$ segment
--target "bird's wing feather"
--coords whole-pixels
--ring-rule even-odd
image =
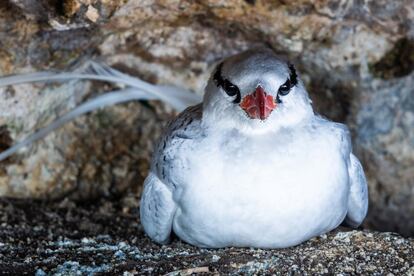
[[[348,211],[347,215],[345,219],[345,224],[353,227],[357,227],[361,224],[367,213],[368,207],[368,197],[367,184],[362,166],[357,158],[351,153],[350,156],[350,163],[348,168],[349,172],[350,182],[350,191],[348,199]]]
[[[194,142],[203,135],[203,128],[201,127],[202,105],[198,104],[190,107],[185,110],[169,123],[164,134],[158,144],[154,152],[152,164],[152,171],[167,185],[174,189],[180,182],[181,172],[184,172],[188,167],[187,161],[183,155],[178,153],[182,151],[191,152],[191,147],[194,146]]]
[[[348,211],[344,221],[345,226],[357,227],[361,224],[367,214],[368,206],[368,193],[367,182],[365,178],[364,171],[361,164],[352,152],[352,147],[351,136],[348,128],[346,125],[338,123],[332,123],[333,128],[334,127],[336,136],[340,139],[340,149],[343,156],[347,159],[350,188],[348,198]]]
[[[343,124],[330,122],[337,138],[340,142],[340,150],[342,154],[347,161],[350,187],[348,199],[348,211],[344,223],[346,226],[357,227],[361,224],[367,213],[368,205],[368,199],[367,184],[362,166],[359,161],[352,152],[352,145],[350,133],[348,127]]]
[[[140,203],[140,219],[145,231],[149,237],[158,243],[163,244],[169,243],[172,229],[172,223],[176,207],[172,197],[172,192],[155,174],[151,173],[146,179],[144,185],[144,191],[143,191]]]
[[[146,233],[155,241],[162,244],[168,243],[172,228],[172,223],[176,208],[176,204],[174,201],[174,193],[178,185],[180,185],[180,171],[185,170],[184,160],[177,153],[185,147],[189,147],[193,138],[200,136],[201,104],[188,108],[172,121],[170,122],[156,147],[153,157],[152,167],[149,175],[144,182],[144,189],[141,200],[140,210],[141,222]]]

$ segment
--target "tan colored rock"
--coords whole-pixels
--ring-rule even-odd
[[[96,8],[95,8],[91,5],[89,5],[87,10],[85,14],[86,17],[91,21],[95,23],[98,19],[99,18],[99,14]]]

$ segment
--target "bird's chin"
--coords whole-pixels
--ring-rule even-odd
[[[272,117],[273,116],[270,116],[266,119],[263,120],[250,118],[246,116],[247,117],[243,118],[243,122],[239,122],[235,127],[239,129],[242,132],[250,135],[261,134],[272,131],[275,129],[275,123]]]
[[[228,130],[235,129],[247,135],[257,135],[266,133],[277,129],[278,121],[274,113],[270,114],[267,119],[263,120],[255,118],[250,118],[247,114],[239,112],[234,112],[232,109],[231,112],[227,112],[223,111],[219,112],[203,112],[203,122],[206,127],[213,129],[217,129]],[[228,114],[231,116],[223,116],[223,114]]]

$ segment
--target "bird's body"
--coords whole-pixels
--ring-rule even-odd
[[[213,248],[230,246],[272,248],[292,246],[315,236],[332,230],[345,220],[352,226],[359,225],[365,216],[367,207],[367,195],[366,184],[362,169],[357,159],[352,155],[350,138],[346,126],[328,121],[313,114],[306,94],[292,87],[290,95],[296,93],[296,100],[280,99],[278,94],[269,98],[278,100],[274,108],[270,102],[269,110],[260,110],[260,102],[255,111],[255,100],[265,102],[271,93],[264,92],[277,90],[283,82],[281,66],[271,53],[264,51],[257,54],[248,52],[231,59],[227,64],[237,63],[240,71],[245,75],[244,80],[234,73],[232,81],[245,82],[246,90],[240,92],[239,105],[234,103],[221,105],[216,98],[223,94],[215,81],[210,79],[203,105],[192,106],[179,115],[167,128],[155,151],[151,171],[146,181],[141,203],[141,220],[145,230],[150,237],[160,243],[167,243],[172,231],[183,240],[196,246]],[[252,77],[244,72],[255,62],[262,71]],[[240,97],[253,89],[257,92]],[[294,108],[302,108],[292,115]],[[228,73],[231,77],[233,71],[228,69]],[[225,112],[239,112],[232,115]],[[274,71],[276,76],[270,75]]]

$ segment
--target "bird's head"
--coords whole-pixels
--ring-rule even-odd
[[[203,120],[207,125],[225,128],[235,128],[253,133],[260,133],[277,129],[281,127],[294,125],[313,115],[312,109],[308,95],[297,75],[296,71],[293,65],[281,60],[270,49],[253,49],[228,58],[219,64],[213,72],[206,88],[203,104]]]

